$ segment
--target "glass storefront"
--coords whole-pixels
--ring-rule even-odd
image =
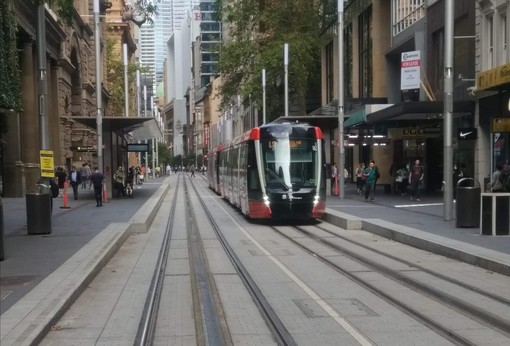
[[[504,167],[509,165],[510,153],[510,146],[509,142],[510,138],[510,133],[492,133],[492,151],[493,155],[492,160],[493,164],[492,171],[496,165],[500,164]]]

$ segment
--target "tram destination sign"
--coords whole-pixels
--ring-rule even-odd
[[[127,144],[127,152],[148,152],[149,150],[149,144],[144,143],[136,144],[138,143],[134,143],[132,144]]]

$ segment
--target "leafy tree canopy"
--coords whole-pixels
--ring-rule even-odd
[[[262,104],[262,69],[266,68],[266,86],[268,114],[275,113],[273,118],[283,113],[284,65],[284,44],[289,43],[289,100],[300,107],[300,113],[305,113],[304,104],[306,90],[313,73],[317,72],[317,63],[320,59],[321,44],[320,39],[321,18],[320,13],[322,0],[245,0],[232,2],[218,1],[219,19],[223,21],[225,35],[224,42],[220,49],[220,71],[224,77],[224,83],[220,90],[222,97],[222,106],[226,106],[234,96],[240,95],[244,98],[249,96],[256,105]]]

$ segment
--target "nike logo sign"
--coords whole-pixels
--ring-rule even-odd
[[[465,137],[474,132],[472,131],[468,132],[465,133],[461,132],[460,132],[459,136],[461,137]]]

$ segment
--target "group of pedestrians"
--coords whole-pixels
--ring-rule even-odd
[[[409,169],[404,165],[396,171],[396,181],[400,188],[400,193],[404,196],[408,196],[408,186],[410,186],[411,194],[410,199],[412,200],[421,201],[421,193],[424,176],[424,170],[418,159],[417,159],[412,167]],[[365,200],[374,201],[377,182],[380,177],[380,171],[374,160],[371,160],[367,168],[364,163],[359,163],[355,172],[357,191],[358,195],[364,194]]]

